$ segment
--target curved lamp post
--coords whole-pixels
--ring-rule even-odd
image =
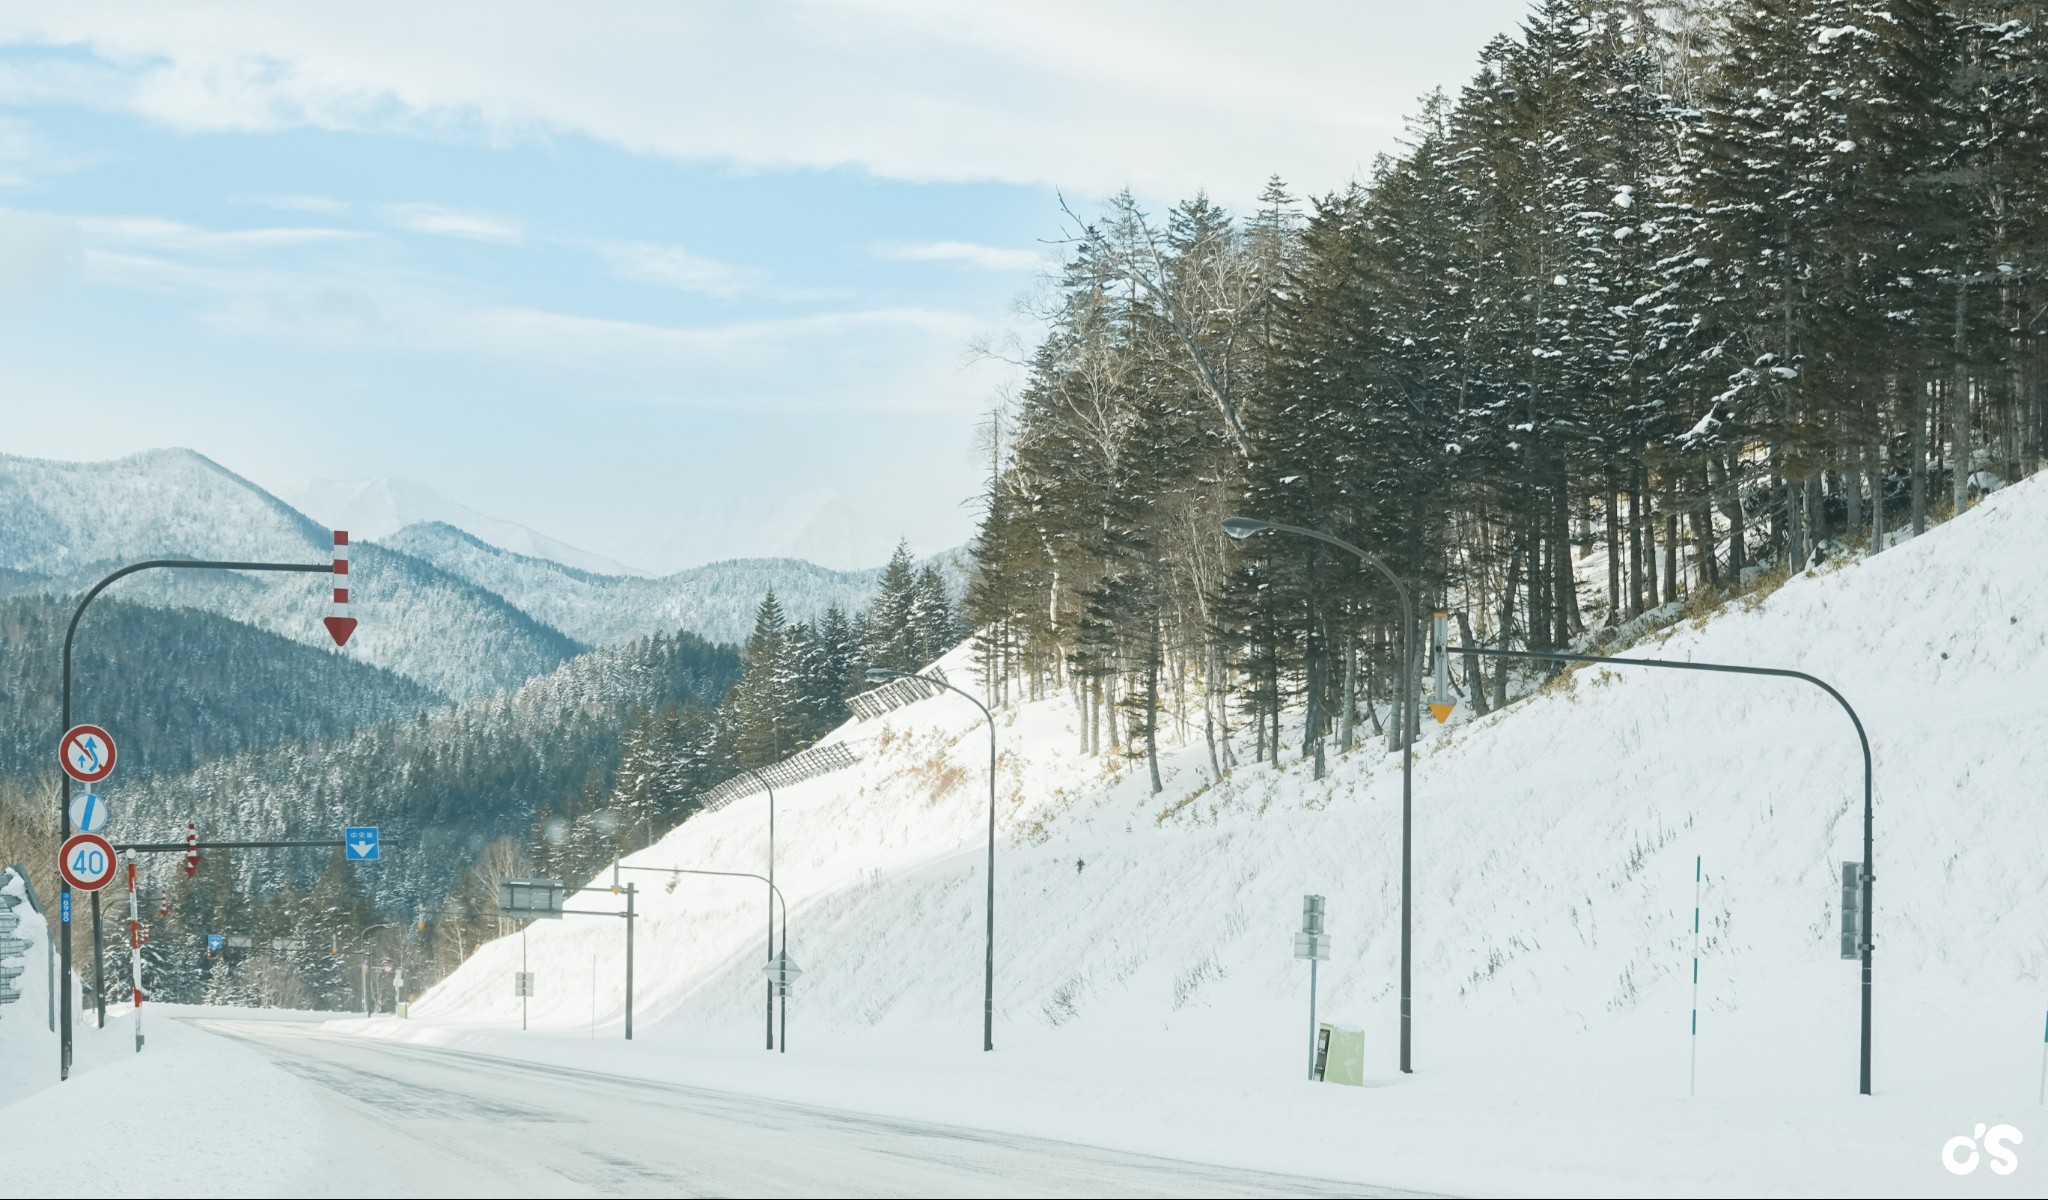
[[[896,678],[915,679],[932,687],[947,689],[969,700],[983,713],[990,737],[987,867],[987,922],[985,950],[984,1051],[992,1051],[993,993],[994,878],[996,830],[996,730],[990,710],[973,695],[949,683],[925,675],[872,666],[865,674],[870,683],[884,683]]]
[[[620,865],[615,859],[613,870],[615,891],[617,873],[624,871],[637,871],[671,875],[671,891],[678,876],[685,874],[757,879],[767,884],[770,892],[770,910],[772,922],[776,904],[781,904],[781,937],[782,957],[787,957],[787,903],[772,878],[755,873],[701,869],[633,866]],[[785,991],[781,998],[781,1052],[787,1053],[787,999]],[[771,942],[770,963],[776,961]],[[771,998],[775,990],[775,982],[770,980]]]
[[[774,884],[775,862],[775,798],[773,787],[757,769],[749,768],[742,773],[750,776],[766,791],[768,800],[768,872],[766,878],[773,896],[779,896]],[[766,1049],[775,1050],[775,1003],[777,987],[771,979],[766,985]],[[772,964],[775,960],[774,902],[771,897],[767,938],[768,961]]]
[[[1381,573],[1396,588],[1402,607],[1402,675],[1399,728],[1402,745],[1402,815],[1399,1068],[1402,1073],[1412,1073],[1411,1044],[1412,990],[1411,986],[1412,842],[1412,755],[1414,708],[1413,606],[1407,586],[1382,559],[1345,540],[1311,528],[1243,516],[1232,516],[1222,519],[1223,532],[1240,541],[1269,530],[1296,534],[1343,549]]]
[[[364,1014],[366,1018],[372,1016],[368,983],[369,935],[379,930],[395,927],[399,922],[387,922],[369,926],[360,931],[358,940],[362,945],[362,963],[361,967],[362,989],[364,1004]]]
[[[343,560],[339,556],[329,564],[304,564],[176,559],[156,559],[134,563],[115,570],[89,589],[77,604],[66,631],[61,660],[61,730],[72,729],[73,649],[79,624],[91,602],[116,581],[141,571],[155,569],[256,571],[298,573],[339,573]],[[72,927],[68,917],[61,924],[60,1081],[68,1079],[73,1060],[72,1010]],[[92,896],[92,935],[99,1027],[105,1027],[105,1005],[104,958],[101,944],[99,891],[93,891]],[[71,785],[69,775],[60,772],[56,804],[60,845],[72,835],[69,814]],[[344,644],[353,628],[352,621],[346,629],[328,627],[338,646]],[[69,912],[70,884],[59,878],[60,905]],[[345,535],[337,530],[337,549]]]

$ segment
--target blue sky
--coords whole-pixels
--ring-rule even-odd
[[[0,16],[0,452],[94,460],[158,445],[188,445],[284,495],[313,479],[412,477],[479,509],[645,569],[670,570],[721,557],[792,552],[840,567],[878,562],[900,536],[927,552],[965,541],[984,465],[973,432],[1013,372],[968,347],[1033,331],[1015,305],[1061,254],[1060,194],[1084,212],[1124,185],[1160,208],[1202,187],[1233,204],[1277,172],[1306,193],[1337,188],[1392,144],[1417,94],[1465,78],[1481,43],[1515,23],[1520,0],[1432,4],[939,4],[918,0],[777,4],[51,4],[16,0]]]

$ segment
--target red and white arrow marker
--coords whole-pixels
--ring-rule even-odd
[[[337,647],[345,646],[357,625],[357,620],[349,614],[350,581],[349,576],[349,540],[347,530],[335,530],[333,534],[333,572],[335,576],[333,592],[333,614],[323,620]]]

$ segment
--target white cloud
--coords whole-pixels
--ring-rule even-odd
[[[619,278],[663,285],[685,291],[717,296],[732,296],[744,289],[757,273],[734,267],[676,246],[642,243],[599,243],[595,249]]]
[[[956,262],[991,271],[1042,271],[1055,264],[1056,260],[1037,251],[996,247],[961,241],[939,241],[926,243],[888,245],[877,248],[877,253],[886,258],[908,261]]]
[[[59,218],[0,209],[0,298],[34,297],[53,291],[77,277],[81,266],[81,243],[77,223]]]
[[[151,217],[78,217],[77,224],[97,246],[116,246],[188,254],[215,254],[229,252],[267,252],[296,247],[321,246],[364,238],[358,231],[325,227],[266,227],[232,230],[212,230],[177,221]]]
[[[337,214],[347,211],[349,205],[344,201],[324,196],[301,194],[282,194],[241,197],[239,202],[280,211]]]
[[[386,219],[395,227],[411,232],[492,242],[515,243],[524,239],[524,230],[518,222],[491,214],[450,208],[433,204],[412,203],[386,206]]]
[[[1148,196],[1180,197],[1200,187],[1248,195],[1273,171],[1307,192],[1339,187],[1393,141],[1420,93],[1468,79],[1483,42],[1517,23],[1527,0],[1317,0],[1281,5],[1222,0],[1142,0],[1110,6],[1078,0],[962,5],[926,0],[812,0],[727,6],[657,5],[591,0],[569,16],[556,4],[472,0],[422,5],[385,1],[282,5],[236,0],[173,7],[139,0],[82,5],[56,0],[13,0],[0,11],[0,43],[85,48],[93,59],[0,69],[0,101],[60,100],[116,107],[184,129],[253,130],[299,127],[406,130],[496,139],[578,133],[642,153],[761,169],[852,167],[907,180],[994,180],[1104,193],[1129,183]]]
[[[218,231],[153,217],[97,217],[72,221],[0,210],[0,287],[48,286],[79,272],[92,284],[171,297],[192,320],[224,336],[327,353],[440,355],[467,363],[508,365],[576,379],[576,388],[670,405],[958,411],[986,394],[1004,367],[963,363],[961,347],[992,332],[983,318],[934,308],[872,306],[693,326],[571,312],[480,296],[475,287],[408,266],[401,256],[375,252],[383,236],[320,228],[264,228]],[[715,287],[746,272],[687,257],[673,247],[611,247],[648,271],[668,270],[695,287]],[[71,260],[50,256],[68,235]],[[9,256],[8,246],[38,247],[36,254]]]

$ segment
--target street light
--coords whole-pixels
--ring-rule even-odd
[[[368,987],[368,959],[369,949],[367,943],[370,934],[378,930],[393,927],[397,922],[387,922],[367,927],[359,932],[359,941],[364,942],[361,970],[361,987],[366,1018],[372,1016]]]
[[[758,770],[748,768],[743,773],[752,776],[768,794],[768,872],[767,879],[772,895],[779,896],[774,883],[775,859],[775,798],[772,786]],[[775,1050],[775,1001],[777,989],[774,980],[767,981],[766,1007],[766,1049]],[[775,959],[774,903],[771,897],[767,938],[768,961],[772,963]]]
[[[781,904],[781,935],[782,959],[787,960],[787,902],[771,878],[754,873],[703,869],[627,866],[614,861],[614,891],[618,889],[617,876],[620,871],[639,871],[671,875],[669,890],[673,892],[678,876],[685,874],[757,879],[767,883],[770,893],[770,911],[772,923],[776,904]],[[787,990],[776,989],[775,981],[771,979],[769,985],[772,990],[781,990],[781,1051],[787,1053]],[[770,964],[776,962],[771,943]]]
[[[1292,533],[1344,549],[1381,573],[1396,589],[1402,608],[1402,676],[1399,727],[1402,749],[1402,813],[1399,1070],[1403,1073],[1412,1073],[1411,1043],[1412,990],[1411,986],[1412,848],[1412,756],[1414,705],[1413,606],[1407,586],[1382,559],[1347,541],[1315,529],[1243,516],[1229,516],[1222,519],[1222,529],[1232,538],[1242,540],[1268,530]]]
[[[971,694],[945,681],[928,676],[880,667],[869,667],[865,673],[869,683],[885,683],[892,679],[914,679],[931,686],[950,690],[969,700],[983,713],[990,737],[987,869],[987,920],[985,950],[984,1051],[993,1051],[993,993],[994,880],[996,827],[996,769],[997,755],[996,730],[992,715],[986,706]]]
[[[346,545],[346,532],[335,531],[337,554],[331,565],[168,559],[147,560],[121,567],[100,580],[80,598],[67,628],[61,662],[61,730],[72,729],[73,649],[79,625],[90,603],[116,581],[140,571],[155,569],[218,570],[343,574],[347,562],[339,548]],[[72,991],[72,933],[69,918],[61,922],[61,972],[60,1081],[68,1079],[73,1059],[71,999]],[[92,935],[99,1027],[105,1024],[105,985],[100,923],[100,893],[91,892]],[[60,845],[72,835],[69,813],[70,791],[69,775],[59,772],[57,800]],[[338,646],[345,644],[355,624],[349,619],[345,627],[329,624],[329,631]],[[60,907],[69,912],[70,884],[59,878]],[[336,589],[337,601],[344,595]]]

